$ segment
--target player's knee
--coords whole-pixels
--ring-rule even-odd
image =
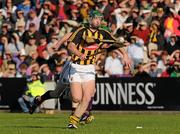
[[[73,97],[73,99],[72,99],[74,103],[80,103],[82,99],[81,98]]]

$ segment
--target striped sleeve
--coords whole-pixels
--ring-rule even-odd
[[[76,31],[73,32],[68,41],[71,42],[73,42],[75,44],[80,44],[81,40],[82,42],[82,37],[83,33],[85,30],[85,28],[83,27],[78,28]]]
[[[99,29],[101,34],[103,35],[103,39],[110,40],[117,40],[109,31],[105,30],[100,28],[101,29]]]

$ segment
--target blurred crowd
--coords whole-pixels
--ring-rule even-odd
[[[104,15],[104,19],[101,27],[111,32],[116,38],[124,40],[125,47],[132,61],[132,67],[130,68],[124,64],[123,58],[119,51],[115,50],[108,52],[101,53],[96,60],[96,69],[97,77],[180,77],[180,0],[1,0],[0,5],[0,77],[30,77],[32,72],[38,72],[41,77],[44,81],[57,80],[61,73],[63,64],[70,54],[67,50],[67,41],[63,42],[58,48],[57,42],[65,35],[81,25],[88,23],[88,14],[91,9],[95,9],[101,11]]]

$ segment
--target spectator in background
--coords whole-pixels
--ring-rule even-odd
[[[142,39],[136,36],[131,36],[131,40],[130,44],[127,49],[129,55],[133,62],[133,67],[137,66],[138,64],[143,62],[144,52],[143,53],[144,41]]]
[[[28,77],[32,75],[32,72],[39,72],[40,67],[38,63],[36,62],[32,62],[28,67],[26,72],[27,76]]]
[[[29,65],[30,65],[35,62],[37,62],[38,56],[38,54],[36,50],[34,51],[30,51],[26,60],[28,64]]]
[[[164,51],[161,53],[161,57],[159,61],[158,62],[157,68],[161,70],[163,73],[166,69],[166,66],[168,62],[168,55],[167,51]]]
[[[9,24],[9,29],[11,29],[9,30],[14,29],[16,20],[15,15],[14,17],[12,13],[8,11],[6,14],[7,16],[5,18],[5,22]]]
[[[156,61],[152,61],[150,62],[150,66],[149,75],[152,77],[160,77],[160,74],[163,72],[161,70],[157,68],[157,62]]]
[[[160,25],[159,26],[161,34],[163,34],[165,30],[165,29],[164,25],[161,24],[165,24],[164,23],[166,16],[164,13],[164,11],[162,7],[158,7],[157,10],[157,16],[153,16],[153,18],[151,19],[158,21]]]
[[[101,6],[99,8],[100,12],[103,14],[104,18],[107,22],[109,22],[111,11],[112,13],[112,9],[111,5],[110,5],[108,0],[98,0],[98,3],[99,1]]]
[[[48,65],[46,64],[42,64],[44,65],[41,65],[39,70],[40,74],[41,77],[43,82],[50,81],[54,80],[54,75],[51,71]]]
[[[58,6],[58,19],[62,21],[67,19],[68,18],[65,10],[65,1],[63,0],[59,0],[58,3],[59,3]]]
[[[177,14],[180,10],[180,0],[175,0],[174,3],[175,1],[174,8],[174,9]]]
[[[123,28],[123,24],[124,24],[128,17],[128,15],[129,9],[125,8],[117,8],[119,9],[115,9],[113,13],[115,15],[116,23],[116,31],[118,28],[122,29]]]
[[[87,1],[89,0],[83,0],[82,7],[80,10],[81,15],[83,18],[83,22],[88,22],[88,14],[90,10],[90,8],[93,8],[91,6],[95,4],[92,2]]]
[[[158,59],[158,55],[159,57],[160,53],[157,49],[157,48],[150,50],[149,55],[149,60],[153,61],[157,61]]]
[[[135,73],[134,77],[147,78],[151,77],[150,76],[147,72],[146,70],[145,72],[147,65],[145,64],[140,63],[135,67],[137,68],[137,72]]]
[[[174,66],[173,68],[174,63],[178,64],[180,61],[180,50],[178,50],[174,51],[170,56],[169,61],[170,62],[173,69],[174,72]]]
[[[3,37],[1,37],[0,40],[0,56],[2,60],[3,60],[5,52],[5,45],[3,39]]]
[[[27,76],[26,72],[28,67],[27,64],[23,63],[19,65],[19,71],[17,73],[17,77],[20,78],[27,78]]]
[[[37,42],[39,42],[40,35],[39,31],[36,30],[36,27],[34,23],[30,23],[32,24],[29,24],[29,29],[24,32],[22,36],[21,41],[25,43],[23,44],[27,44],[29,40],[31,37],[32,36],[34,36],[35,37]]]
[[[20,24],[18,24],[17,26],[17,30],[16,28],[15,33],[17,33],[21,41],[23,40],[21,40],[23,35],[25,31],[25,26]],[[23,43],[24,43],[24,42],[23,41]]]
[[[5,18],[3,14],[3,10],[1,8],[0,11],[0,27],[2,27],[3,24],[5,20]],[[1,30],[0,28],[0,33],[1,31]]]
[[[140,38],[143,39],[145,46],[148,42],[148,38],[150,33],[150,31],[148,27],[147,22],[146,23],[143,19],[134,30],[133,35],[135,35]]]
[[[175,30],[177,29],[177,23],[176,25],[177,22],[174,17],[174,15],[171,11],[165,20],[164,23],[164,24],[165,29],[164,36],[167,40],[172,34],[175,34]]]
[[[163,7],[163,8],[165,12],[165,14],[169,14],[170,8],[173,8],[174,6],[174,2],[173,2],[170,0],[164,0],[159,2],[159,7]]]
[[[152,17],[153,17],[157,16],[157,12],[159,0],[151,0],[152,10]]]
[[[42,57],[38,56],[39,57],[35,60],[39,63],[40,66],[44,64],[48,64],[48,65],[50,68],[50,70],[54,71],[55,69],[56,62],[55,64],[55,58],[53,56],[49,55],[48,51],[46,49],[42,51]]]
[[[78,22],[82,22],[83,19],[80,13],[78,12],[80,12],[77,6],[75,5],[70,5],[69,8],[70,15],[69,13],[68,16],[69,14],[68,19],[73,20]]]
[[[2,77],[7,78],[11,78],[16,77],[16,73],[17,73],[16,69],[16,65],[15,62],[11,61],[8,61],[7,63],[7,67],[3,73]]]
[[[147,9],[145,10],[140,11],[142,12],[142,16],[141,14],[143,20],[147,23],[148,27],[151,23],[152,19],[152,11],[149,9],[148,11]]]
[[[6,50],[7,51],[11,52],[13,55],[19,55],[22,49],[23,50],[24,50],[24,46],[23,42],[20,41],[19,36],[15,33],[12,34],[11,42],[7,45]]]
[[[179,50],[180,50],[180,39],[178,39],[178,37],[174,34],[172,34],[169,39],[170,40],[166,42],[165,45],[165,49],[168,53],[169,54],[171,55],[174,51]]]
[[[1,31],[0,36],[6,36],[8,39],[9,42],[11,39],[10,27],[9,24],[5,23],[4,24],[3,22]]]
[[[35,25],[35,28],[38,32],[40,25],[40,18],[37,17],[37,14],[35,10],[33,9],[31,9],[29,13],[29,19],[27,21],[26,26],[26,30],[28,30],[30,26],[28,26],[32,23],[36,24]]]
[[[173,58],[173,61],[178,61],[179,63],[180,59],[180,49],[177,50],[175,50],[171,55],[172,60]]]
[[[132,73],[130,67],[129,67],[125,65],[123,67],[123,74],[119,77],[123,77],[121,78],[126,77],[132,77]]]
[[[29,43],[25,45],[25,51],[27,55],[31,54],[29,53],[33,51],[35,52],[37,50],[37,46],[35,37],[33,35],[31,36],[30,37],[28,42]]]
[[[143,10],[147,10],[151,9],[151,5],[149,4],[147,0],[141,0],[141,8],[140,6],[141,12]]]
[[[9,52],[5,52],[3,59],[3,62],[1,67],[3,72],[4,71],[8,68],[7,67],[9,62],[13,62],[13,58],[11,53]]]
[[[175,36],[180,36],[180,28],[179,30],[180,24],[180,11],[176,13],[177,12],[173,9],[175,8],[170,8],[170,10],[173,14],[173,34],[177,35]]]
[[[122,59],[120,58],[122,55],[121,56],[118,50],[113,50],[113,51],[109,53],[109,55],[106,59],[104,69],[105,67],[105,72],[106,72],[105,76],[110,77],[120,77],[121,74],[123,74],[123,66]]]
[[[171,77],[180,77],[180,61],[178,62],[177,60],[175,63],[174,61],[173,67],[174,69],[170,76]]]
[[[24,12],[21,10],[17,10],[16,12],[17,16],[17,19],[15,25],[15,29],[17,30],[19,26],[25,27],[26,21],[25,23]]]
[[[55,13],[56,7],[55,3],[53,1],[49,0],[45,0],[43,5],[45,10],[49,10],[53,12],[54,13]]]
[[[15,12],[17,8],[13,3],[13,1],[11,0],[6,0],[6,4],[3,10],[4,10],[5,16],[6,18],[7,16],[8,11],[10,13],[15,14]]]
[[[29,0],[24,0],[22,3],[18,4],[17,8],[23,11],[24,13],[25,18],[28,18],[28,14],[31,8],[31,1]]]
[[[170,77],[170,76],[173,71],[174,70],[172,66],[174,64],[172,62],[168,62],[166,65],[166,70],[161,73],[160,77]]]
[[[138,1],[134,0],[124,0],[119,3],[119,7],[126,8],[130,8],[131,9],[135,7],[137,7],[138,2],[137,4],[136,2]],[[139,4],[140,4],[140,3],[139,2]]]
[[[165,43],[164,38],[159,29],[159,24],[160,26],[159,22],[155,21],[151,23],[150,29],[149,42],[148,46],[152,44],[153,43],[155,45],[157,45],[157,49],[159,50],[163,50],[164,49],[164,45]]]
[[[32,72],[31,79],[32,80],[28,83],[27,87],[28,85],[28,90],[26,91],[25,92],[20,98],[18,98],[19,105],[21,106],[23,112],[25,113],[29,113],[29,108],[28,110],[29,105],[31,105],[33,101],[35,96],[39,96],[45,93],[45,89],[43,84],[40,80],[40,75],[39,77],[38,72]],[[38,110],[37,112],[39,112]]]
[[[39,46],[38,44],[37,50],[39,57],[43,58],[43,53],[42,55],[43,52],[46,48],[48,44],[47,45],[47,40],[45,36],[43,34],[40,38]]]
[[[127,18],[126,22],[130,22],[133,21],[133,27],[137,27],[138,23],[140,22],[141,18],[139,14],[139,10],[137,8],[133,8],[131,12],[131,15]]]
[[[119,28],[116,33],[115,36],[118,37],[123,37],[125,40],[130,42],[130,37],[132,36],[133,32],[133,23],[129,22],[130,23],[124,23],[123,28],[124,29],[121,29]]]
[[[22,49],[19,54],[20,55],[16,55],[16,57],[14,54],[13,59],[13,60],[16,64],[17,71],[19,71],[19,69],[20,65],[24,63],[25,64],[27,64],[26,60],[27,56],[24,49]]]
[[[45,10],[40,21],[40,29],[39,30],[41,34],[47,33],[46,32],[46,25],[50,25],[48,24],[50,23],[52,19],[52,15],[51,17],[49,12],[51,12],[49,10]]]

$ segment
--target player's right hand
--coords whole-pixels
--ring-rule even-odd
[[[83,54],[79,57],[81,61],[82,60],[85,60],[86,59],[86,55],[84,54]]]

